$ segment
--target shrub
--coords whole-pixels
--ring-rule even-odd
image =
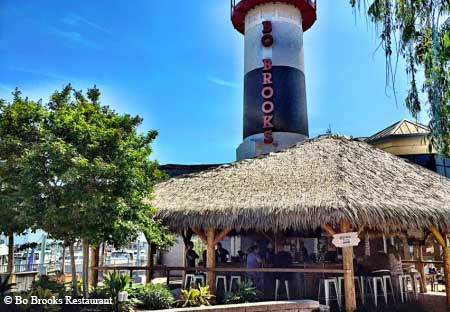
[[[49,276],[43,275],[33,282],[31,288],[31,292],[35,289],[43,289],[48,290],[53,294],[60,298],[64,297],[67,293],[67,289],[66,285],[50,279]]]
[[[187,290],[182,290],[180,299],[176,301],[178,307],[191,307],[210,306],[211,302],[214,298],[214,295],[211,294],[208,286],[203,287],[199,286],[199,288],[191,288]]]
[[[170,309],[175,302],[174,296],[166,286],[161,284],[149,284],[142,287],[137,287],[131,289],[130,299],[137,299],[137,305],[139,308],[146,309],[154,310],[161,309]]]
[[[37,286],[34,284],[29,292],[22,294],[22,297],[28,299],[28,305],[22,305],[21,308],[22,311],[37,312],[56,312],[61,311],[61,305],[52,303],[46,304],[38,304],[40,305],[31,304],[31,297],[34,296],[40,299],[44,299],[53,300],[58,298],[58,294],[54,292],[50,289],[44,288],[40,286]]]
[[[231,292],[227,292],[225,295],[225,303],[230,304],[247,303],[260,301],[262,297],[262,293],[256,289],[252,283],[251,282],[247,282],[240,286],[239,291],[235,293]]]
[[[113,301],[114,308],[117,312],[119,303],[118,300],[119,293],[126,290],[128,288],[131,278],[127,275],[121,275],[115,272],[114,272],[112,273],[111,273],[105,277],[104,282],[105,288],[107,292],[111,297]]]

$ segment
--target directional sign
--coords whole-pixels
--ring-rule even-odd
[[[332,241],[333,245],[334,245],[339,248],[356,246],[359,244],[360,240],[358,237],[358,233],[356,232],[351,232],[349,233],[345,233],[337,234],[333,235],[333,239]]]

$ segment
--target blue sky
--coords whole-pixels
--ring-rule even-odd
[[[161,163],[184,163],[188,164],[229,162],[235,160],[235,150],[242,140],[243,38],[232,26],[229,20],[229,0],[154,1],[149,0],[118,1],[114,0],[92,1],[83,0],[55,1],[0,0],[0,98],[11,99],[10,92],[17,86],[30,98],[47,100],[52,92],[70,82],[79,90],[96,84],[104,94],[102,102],[123,113],[138,114],[144,118],[143,130],[157,129],[160,133],[154,145],[154,157]],[[363,15],[353,12],[346,0],[322,1],[318,4],[318,21],[305,35],[306,82],[311,137],[324,133],[330,125],[333,132],[365,137],[403,118],[411,118],[403,104],[407,83],[401,64],[397,74],[398,105],[394,100],[393,93],[385,87],[385,61],[382,49],[377,51],[378,35]],[[418,121],[427,122],[425,116]]]

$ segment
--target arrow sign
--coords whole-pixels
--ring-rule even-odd
[[[360,240],[358,237],[358,233],[356,232],[352,232],[348,233],[344,233],[338,234],[333,235],[333,239],[332,241],[333,245],[334,245],[339,248],[350,247],[356,246],[359,244]]]

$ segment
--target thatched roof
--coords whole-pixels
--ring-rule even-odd
[[[336,225],[344,217],[358,227],[364,226],[383,231],[430,227],[430,225],[450,226],[450,180],[435,173],[378,149],[366,143],[343,136],[331,135],[309,140],[282,151],[257,158],[237,162],[199,173],[181,176],[159,184],[155,187],[155,196],[152,202],[160,212],[160,217],[171,227],[180,229],[190,227],[205,228],[211,226],[219,228],[270,230],[296,229],[300,230],[315,228],[325,224]]]

